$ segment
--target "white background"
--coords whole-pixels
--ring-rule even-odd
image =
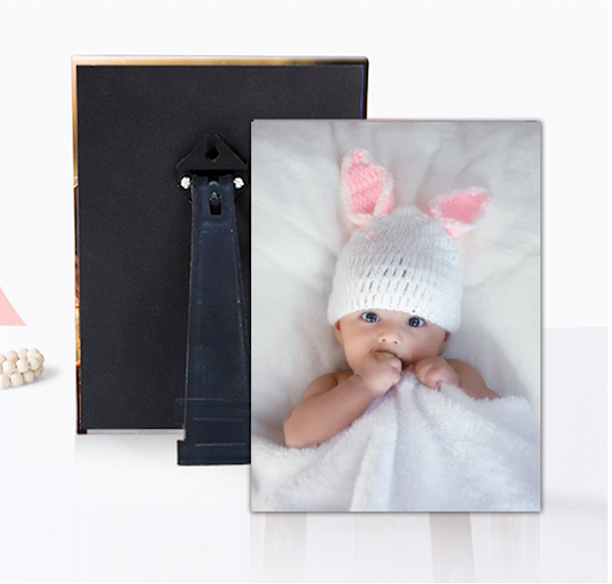
[[[46,355],[48,370],[36,385],[0,393],[0,581],[234,581],[280,578],[328,580],[397,578],[407,580],[482,579],[485,573],[503,579],[509,532],[535,557],[531,579],[597,581],[605,578],[607,467],[606,373],[607,59],[607,7],[605,2],[96,2],[0,2],[0,286],[28,326],[0,328],[0,351],[35,345]],[[291,524],[260,515],[253,518],[248,511],[249,467],[188,469],[175,467],[175,436],[75,436],[72,113],[71,55],[174,55],[367,56],[370,63],[368,109],[369,119],[537,119],[543,122],[543,249],[544,377],[543,381],[544,511],[520,533],[496,530],[501,552],[483,557],[484,544],[472,536],[472,568],[454,573],[453,537],[462,534],[451,518],[433,518],[426,533],[432,540],[422,564],[412,572],[403,563],[400,545],[395,556],[372,555],[356,564],[343,539],[358,523],[361,549],[375,550],[395,519],[308,517],[308,522],[337,521],[325,527],[335,537],[299,557],[300,543],[289,550],[302,560],[290,566],[278,542],[292,540]],[[417,524],[411,524],[406,546],[419,541]],[[471,517],[472,528],[488,519]],[[405,521],[426,521],[427,515]]]

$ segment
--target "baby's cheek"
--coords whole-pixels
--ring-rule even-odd
[[[414,362],[417,362],[424,359],[434,358],[439,356],[439,344],[431,342],[428,338],[427,340],[416,343],[416,341],[411,348],[412,357]]]
[[[353,350],[345,348],[344,355],[345,353],[345,358],[350,369],[354,371],[362,362],[363,358],[358,351]]]

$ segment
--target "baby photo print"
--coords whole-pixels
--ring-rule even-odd
[[[540,511],[540,159],[541,127],[538,122],[296,121],[254,121],[252,127],[252,313],[251,510],[265,512],[422,511]]]

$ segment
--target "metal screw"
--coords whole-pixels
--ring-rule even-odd
[[[233,180],[234,187],[237,189],[240,189],[244,187],[245,183],[244,179],[241,177],[235,177]]]
[[[184,189],[186,190],[190,189],[191,185],[191,178],[188,176],[183,176],[180,181],[180,186]]]

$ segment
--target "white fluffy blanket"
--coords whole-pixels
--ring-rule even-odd
[[[288,449],[264,438],[254,438],[252,448],[252,511],[540,511],[540,462],[539,425],[526,399],[514,395],[493,400],[476,400],[467,396],[457,387],[448,385],[437,391],[421,385],[413,374],[407,372],[398,385],[373,403],[368,410],[349,427],[319,446],[302,449]]]

